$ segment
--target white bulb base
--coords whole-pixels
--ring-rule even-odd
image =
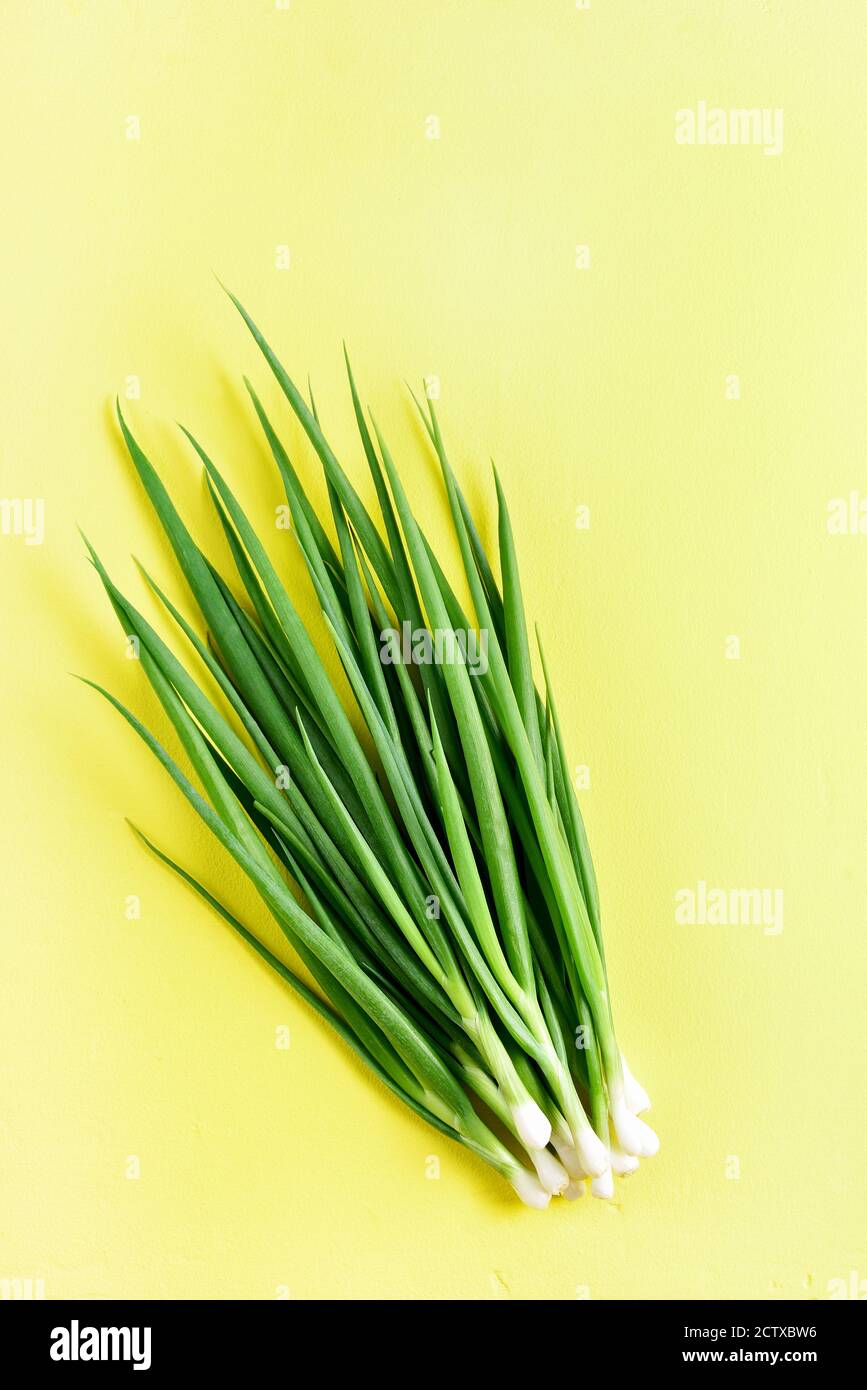
[[[618,1176],[627,1176],[636,1171],[640,1165],[638,1157],[625,1153],[613,1144],[610,1151],[611,1166],[613,1173]]]
[[[591,1184],[591,1192],[593,1196],[605,1200],[611,1200],[614,1195],[614,1183],[612,1170],[609,1166],[604,1173],[593,1178]]]
[[[512,1106],[511,1111],[512,1120],[521,1143],[529,1150],[545,1149],[551,1137],[551,1125],[541,1108],[531,1098]]]
[[[571,1142],[563,1143],[556,1134],[551,1141],[561,1163],[571,1177],[578,1179],[582,1178],[586,1175],[574,1146]]]
[[[529,1156],[533,1164],[540,1183],[546,1192],[552,1195],[561,1195],[569,1184],[570,1176],[558,1159],[546,1149],[529,1151]]]
[[[619,1146],[626,1154],[637,1158],[653,1156],[659,1150],[659,1139],[651,1128],[629,1110],[622,1098],[612,1109],[611,1118]]]
[[[551,1199],[551,1194],[544,1189],[536,1176],[525,1169],[519,1169],[512,1179],[511,1185],[523,1204],[531,1208],[541,1210],[547,1208]]]
[[[621,1063],[624,1087],[624,1097],[627,1108],[634,1114],[639,1115],[651,1109],[651,1102],[648,1094],[644,1088],[631,1072],[625,1058],[621,1055]]]
[[[592,1177],[600,1177],[609,1167],[609,1157],[607,1147],[588,1125],[575,1136],[575,1147],[583,1172]]]

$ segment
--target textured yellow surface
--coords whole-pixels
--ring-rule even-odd
[[[0,490],[6,499],[45,499],[44,543],[2,534],[3,962],[0,974],[0,1279],[43,1279],[46,1296],[385,1298],[823,1297],[867,1269],[863,1175],[867,535],[828,532],[828,499],[864,494],[862,104],[864,17],[859,3],[560,3],[209,0],[6,2],[3,7],[3,408],[0,414]],[[151,615],[130,551],[187,600],[111,424],[109,398],[126,393],[130,415],[201,537],[220,548],[197,470],[170,422],[180,417],[203,438],[264,527],[281,498],[239,386],[246,370],[277,409],[276,391],[211,271],[237,289],[297,377],[310,372],[333,442],[366,493],[339,354],[343,335],[438,545],[451,546],[440,492],[409,412],[401,378],[439,377],[443,426],[492,540],[491,453],[511,497],[529,610],[542,622],[574,760],[591,771],[583,802],[599,871],[616,1005],[625,1052],[652,1093],[662,1151],[615,1198],[525,1212],[488,1170],[405,1113],[200,903],[137,846],[122,820],[129,814],[264,931],[264,912],[130,732],[68,670],[100,678],[167,732],[82,555],[76,521]],[[676,143],[675,112],[700,105],[784,110],[784,148]],[[677,923],[676,894],[701,883],[729,890],[783,889],[783,927]],[[320,500],[315,464],[282,409],[284,432]],[[285,562],[305,615],[314,611],[295,556]]]

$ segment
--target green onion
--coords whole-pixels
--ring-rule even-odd
[[[201,896],[417,1115],[489,1163],[529,1206],[544,1207],[553,1195],[580,1196],[587,1175],[596,1196],[611,1197],[614,1173],[629,1173],[659,1145],[638,1114],[650,1104],[617,1047],[602,939],[598,889],[584,824],[568,771],[563,734],[541,646],[542,693],[535,682],[514,537],[504,494],[497,475],[499,583],[447,456],[435,408],[416,403],[441,470],[475,618],[466,616],[413,511],[388,445],[372,416],[368,425],[347,355],[346,364],[362,454],[372,477],[384,531],[380,531],[324,436],[312,398],[309,406],[237,298],[231,296],[324,468],[334,534],[332,542],[254,388],[244,381],[283,483],[297,541],[322,612],[324,637],[336,650],[374,748],[367,754],[273,560],[217,465],[189,430],[183,431],[201,463],[240,586],[236,590],[196,544],[117,406],[122,436],[208,630],[207,644],[145,572],[146,580],[222,694],[219,707],[108,574],[88,541],[89,554],[124,633],[137,639],[141,663],[199,783],[197,787],[158,740],[113,695],[94,685],[138,734],[206,825],[242,868],[318,990],[309,987],[191,875],[137,830],[144,844]]]

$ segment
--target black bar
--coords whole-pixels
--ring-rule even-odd
[[[332,1371],[344,1347],[360,1356],[358,1337],[346,1323],[353,1318],[351,1307],[341,1302],[333,1340],[326,1335],[334,1313],[311,1325],[308,1308],[292,1301],[93,1301],[11,1301],[0,1303],[0,1343],[3,1371],[50,1372],[61,1376],[98,1375],[100,1371],[157,1376],[188,1371],[232,1376],[275,1361],[291,1375],[299,1357],[323,1355]],[[770,1301],[762,1302],[576,1302],[568,1315],[568,1338],[552,1338],[550,1316],[526,1302],[524,1338],[531,1338],[537,1316],[541,1346],[573,1345],[575,1367],[581,1366],[586,1349],[595,1357],[601,1354],[616,1379],[623,1370],[646,1367],[662,1371],[715,1366],[736,1374],[756,1368],[771,1371],[798,1366],[821,1368],[823,1373],[857,1365],[864,1326],[856,1301]],[[363,1331],[370,1347],[381,1346],[382,1322],[375,1309],[365,1309]],[[513,1341],[497,1337],[482,1344],[488,1362]],[[402,1317],[400,1344],[412,1339],[414,1316],[408,1306]],[[455,1308],[449,1323],[458,1330],[461,1314]],[[501,1314],[493,1311],[491,1329],[497,1331]],[[439,1374],[448,1379],[453,1370],[443,1365]],[[320,1333],[305,1344],[305,1332]]]

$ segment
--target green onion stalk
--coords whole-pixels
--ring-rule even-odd
[[[497,474],[499,581],[447,456],[435,408],[414,398],[443,480],[474,616],[464,611],[411,506],[383,432],[362,406],[348,357],[345,366],[362,450],[376,493],[381,523],[376,524],[322,432],[315,401],[305,399],[239,301],[230,295],[324,467],[332,532],[328,534],[252,384],[244,382],[285,490],[294,535],[332,643],[373,747],[367,752],[276,566],[216,463],[188,429],[183,432],[200,463],[236,575],[233,584],[199,548],[117,405],[120,432],[198,608],[205,639],[144,570],[145,580],[219,693],[215,701],[113,580],[88,541],[89,556],[196,778],[197,786],[158,739],[113,694],[94,684],[146,744],[192,807],[245,873],[314,985],[308,984],[194,877],[138,830],[142,842],[195,891],[346,1042],[387,1087],[429,1125],[464,1145],[503,1176],[527,1205],[544,1208],[552,1195],[581,1196],[588,1175],[595,1196],[611,1197],[614,1173],[627,1174],[658,1147],[655,1133],[637,1116],[650,1105],[616,1043],[603,946],[597,883],[541,644],[542,692],[535,680],[511,521]],[[412,652],[388,639],[411,633]]]

